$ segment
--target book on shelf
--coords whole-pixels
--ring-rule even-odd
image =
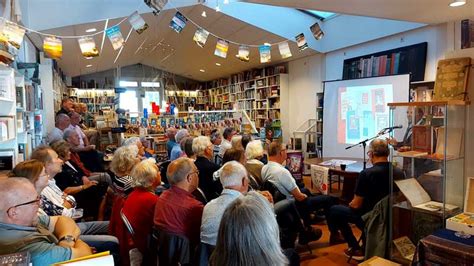
[[[465,19],[461,21],[461,49],[465,49],[474,47],[474,20],[466,19]]]
[[[0,116],[0,141],[4,141],[9,140],[16,138],[15,125],[15,121],[13,116]]]
[[[465,57],[461,58],[446,59],[438,61],[434,91],[434,100],[465,100],[467,93],[467,84],[471,62],[471,57]]]
[[[410,179],[396,180],[395,182],[397,186],[410,203],[412,207],[429,211],[434,212],[442,212],[443,208],[443,203],[441,202],[433,201],[429,195],[425,190],[415,178],[408,178]],[[445,211],[449,213],[458,210],[459,206],[454,205],[445,203],[444,205]]]

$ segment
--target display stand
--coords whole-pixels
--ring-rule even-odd
[[[390,174],[391,184],[390,231],[391,247],[390,252],[392,260],[405,264],[410,263],[410,257],[403,253],[403,248],[396,244],[403,240],[416,244],[422,238],[445,226],[446,219],[460,212],[463,208],[464,183],[464,137],[466,110],[470,102],[458,101],[438,101],[428,102],[389,103],[390,111],[390,126],[401,124],[406,129],[402,132],[391,133],[390,137],[398,141],[392,141],[390,160],[394,165],[404,170],[407,179],[394,180],[393,170]]]

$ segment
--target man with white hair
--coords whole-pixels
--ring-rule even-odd
[[[189,136],[188,130],[186,129],[181,129],[176,133],[175,138],[176,142],[178,145],[175,145],[172,149],[170,155],[170,160],[172,161],[178,158],[182,155],[182,151],[180,145],[181,140]]]
[[[193,151],[196,155],[195,165],[199,171],[199,187],[204,193],[208,201],[218,197],[222,190],[222,187],[219,181],[214,181],[213,174],[219,170],[219,166],[211,161],[213,157],[213,146],[208,136],[200,136],[192,140],[193,142],[192,147]]]
[[[220,180],[224,188],[220,196],[205,205],[201,225],[201,242],[214,246],[216,245],[218,229],[223,214],[227,206],[231,204],[236,199],[240,197],[248,191],[249,185],[249,181],[245,167],[236,161],[228,162],[222,167],[220,175]]]
[[[63,113],[58,113],[55,119],[55,128],[49,133],[47,137],[48,143],[51,143],[63,139],[64,130],[65,130],[69,127],[70,123],[70,119],[68,115]]]
[[[39,198],[34,186],[30,181],[24,178],[11,178],[0,180],[0,254],[8,254],[18,252],[26,251],[30,252],[33,265],[49,265],[58,262],[73,259],[91,254],[91,248],[84,242],[79,237],[81,233],[80,229],[72,219],[64,216],[59,216],[49,217],[44,215],[38,216]]]
[[[74,112],[69,113],[70,120],[70,124],[68,128],[74,130],[78,134],[80,145],[79,143],[79,148],[83,148],[87,146],[89,146],[89,141],[87,137],[79,125],[80,121],[81,121],[81,117],[79,113],[72,111]]]

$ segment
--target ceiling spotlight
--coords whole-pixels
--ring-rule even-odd
[[[84,58],[88,60],[93,59],[93,57],[86,57]]]
[[[215,62],[216,66],[221,66],[221,64],[220,63],[216,63]]]
[[[89,33],[96,32],[96,28],[91,28],[89,29],[88,29],[84,32]]]
[[[217,11],[215,12],[220,12],[221,11],[219,5],[217,5],[215,9]]]
[[[205,72],[205,70],[203,69],[198,70],[201,72]]]
[[[317,21],[310,28],[311,31],[316,40],[319,40],[323,38],[324,37],[324,33],[321,28]]]
[[[266,43],[265,41],[264,46],[271,46],[271,44],[267,42]]]
[[[229,4],[229,0],[224,0],[223,3],[225,4]]]
[[[452,7],[458,7],[466,4],[466,0],[456,0],[452,1],[449,5]]]
[[[93,66],[90,64],[85,66],[88,68]]]
[[[201,15],[203,17],[207,17],[206,11],[203,11]]]

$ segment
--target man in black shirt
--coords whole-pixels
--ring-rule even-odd
[[[364,226],[363,215],[372,210],[377,203],[390,193],[390,163],[387,158],[389,154],[387,141],[382,139],[374,139],[369,146],[368,156],[372,163],[373,167],[363,170],[359,175],[356,186],[354,198],[349,204],[349,206],[338,205],[331,207],[328,222],[328,226],[331,232],[335,232],[340,231],[348,244],[349,249],[345,251],[346,255],[352,255],[355,260],[362,260],[364,257],[364,253],[353,234],[349,223],[355,224],[359,229],[363,230]],[[403,177],[403,172],[399,169],[393,167],[394,178],[397,179]],[[331,235],[330,242],[335,243],[339,240],[337,235]]]

